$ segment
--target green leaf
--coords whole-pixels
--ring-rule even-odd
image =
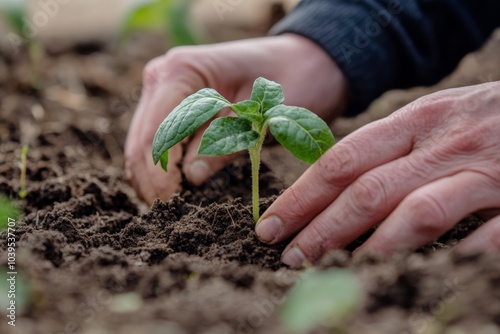
[[[279,105],[267,111],[264,116],[269,125],[270,130],[276,140],[298,158],[309,163],[314,163],[324,153],[335,144],[335,140],[328,125],[320,118],[315,114],[304,108]]]
[[[321,272],[311,271],[305,273],[295,288],[290,291],[281,310],[281,319],[285,326],[293,333],[307,333],[311,330],[320,325],[325,325],[330,327],[343,326],[358,306],[361,300],[361,286],[356,276],[352,273],[344,269],[333,269]]]
[[[166,170],[168,159],[168,149],[181,141],[190,135],[222,109],[226,107],[230,107],[232,104],[213,89],[205,88],[188,97],[168,115],[162,123],[157,131],[153,141],[153,160],[155,165],[161,160],[162,168]]]
[[[259,110],[260,106],[258,102],[251,100],[247,100],[231,105],[231,109],[239,116],[253,122],[254,121],[259,123],[262,122],[263,117]]]
[[[256,79],[253,87],[251,99],[257,102],[261,105],[261,113],[263,113],[275,106],[280,105],[284,100],[284,96],[283,91],[281,85],[273,81],[261,77]]]
[[[15,33],[22,37],[27,38],[23,32],[25,23],[23,19],[26,17],[27,4],[28,0],[0,0],[0,11],[5,17],[12,29],[15,30]]]
[[[167,171],[168,165],[168,150],[166,150],[161,156],[159,161],[161,166],[163,170]]]
[[[203,136],[198,153],[203,155],[216,156],[226,155],[248,149],[251,147],[255,146],[259,139],[259,135],[256,131],[252,130],[252,126],[251,122],[242,118],[230,117],[216,118],[206,130]]]
[[[8,219],[10,218],[16,220],[18,219],[21,213],[21,211],[18,206],[9,199],[9,198],[2,194],[0,194],[0,230],[5,229],[8,227]]]

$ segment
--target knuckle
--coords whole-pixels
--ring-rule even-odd
[[[193,55],[197,54],[196,47],[190,46],[181,46],[170,49],[166,54],[165,57],[165,63],[174,68],[180,66],[184,66],[191,61]]]
[[[306,233],[302,239],[299,243],[299,245],[305,256],[309,261],[315,262],[321,259],[321,257],[327,253],[328,251],[333,249],[333,247],[329,241],[329,237],[331,234],[324,230],[324,225],[312,224],[306,229]]]
[[[387,197],[386,184],[381,177],[374,173],[370,173],[361,177],[353,184],[351,194],[352,197],[350,203],[352,203],[352,207],[356,214],[364,216],[374,216],[377,214],[387,201]]]
[[[445,153],[450,154],[456,154],[458,155],[467,154],[480,151],[490,144],[491,140],[490,130],[489,127],[480,125],[477,121],[467,120],[460,120],[462,121],[449,130],[446,135],[447,138],[445,148]]]
[[[450,223],[445,209],[440,201],[430,194],[424,194],[420,195],[414,195],[407,200],[407,209],[410,215],[410,227],[413,232],[419,235],[439,236],[450,228]]]
[[[190,67],[193,62],[193,55],[196,54],[194,46],[182,46],[180,47],[176,47],[170,50],[164,55],[153,59],[146,64],[143,74],[143,84],[146,89],[154,89],[169,76],[170,76],[174,73],[183,73],[186,68]]]
[[[397,113],[393,115],[400,121],[400,125],[412,131],[418,130],[418,136],[426,136],[435,125],[443,119],[443,112],[450,109],[455,103],[456,94],[450,91],[442,91],[421,97],[410,103],[404,107]]]
[[[309,211],[306,201],[305,203],[306,198],[300,194],[300,191],[293,186],[286,190],[287,195],[290,197],[291,201],[294,205],[293,206],[293,210],[287,209],[287,212],[289,216],[292,212],[295,218],[302,218],[306,216],[309,212],[310,210]]]
[[[355,150],[349,148],[345,145],[340,144],[326,152],[318,161],[317,166],[320,177],[328,184],[336,186],[346,186],[352,182],[357,177],[356,164],[357,159],[354,155]]]
[[[149,61],[145,66],[143,73],[143,85],[145,89],[150,90],[154,89],[158,85],[161,80],[162,66],[165,61],[165,56],[160,56]]]

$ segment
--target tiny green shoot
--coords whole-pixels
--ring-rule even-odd
[[[121,36],[121,44],[128,40],[131,34],[136,31],[166,31],[169,46],[188,45],[192,45],[199,44],[195,36],[189,23],[190,10],[193,0],[144,0],[133,7],[123,22]]]
[[[8,226],[9,218],[14,220],[18,219],[21,213],[21,211],[19,207],[14,203],[6,196],[2,194],[0,194],[0,231],[6,229]]]
[[[222,117],[214,119],[203,134],[198,152],[200,155],[213,156],[229,155],[244,150],[248,150],[250,155],[252,172],[252,199],[253,217],[256,222],[259,218],[259,181],[260,153],[268,129],[279,143],[291,152],[296,157],[308,163],[313,163],[335,143],[334,137],[326,123],[312,112],[304,108],[284,105],[284,94],[280,84],[263,78],[258,78],[254,83],[251,99],[233,104],[213,89],[205,88],[188,97],[167,116],[157,130],[153,143],[153,160],[155,164],[160,163],[163,169],[167,171],[168,155],[169,149],[190,135],[224,108],[229,108],[239,117]]]
[[[26,144],[22,146],[21,157],[21,171],[20,184],[20,188],[19,195],[21,199],[25,198],[27,194],[26,189],[26,181],[27,161],[27,155],[29,148],[30,147]]]
[[[295,287],[289,292],[281,309],[280,317],[284,326],[288,329],[290,333],[308,333],[312,330],[320,326],[324,326],[335,331],[335,333],[341,333],[346,332],[345,328],[350,318],[361,302],[361,286],[356,276],[348,270],[335,268],[324,271],[317,271],[311,270],[305,272]]]

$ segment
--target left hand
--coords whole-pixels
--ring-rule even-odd
[[[442,91],[419,99],[386,118],[368,125],[348,136],[323,155],[297,182],[284,192],[263,215],[256,228],[257,233],[264,242],[276,243],[297,234],[284,252],[283,262],[297,268],[307,261],[314,262],[331,249],[342,248],[379,223],[377,231],[356,251],[386,255],[402,249],[415,249],[435,239],[449,230],[468,214],[482,212],[488,221],[457,246],[464,251],[500,251],[500,82]]]

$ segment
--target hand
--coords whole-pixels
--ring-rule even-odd
[[[468,214],[489,209],[484,216],[490,220],[457,246],[464,251],[500,251],[500,152],[500,82],[438,92],[415,101],[387,118],[366,126],[348,136],[327,152],[292,186],[284,192],[263,215],[256,229],[261,240],[276,243],[298,233],[284,252],[283,262],[297,268],[307,261],[316,261],[329,250],[344,247],[380,222],[378,229],[357,251],[381,254],[389,254],[401,249],[415,249],[442,235]]]
[[[216,172],[224,167],[231,157],[199,157],[197,153],[203,129],[184,142],[185,153],[178,144],[170,151],[168,173],[164,172],[161,167],[153,165],[151,147],[154,136],[159,125],[167,115],[172,110],[187,96],[205,87],[211,87],[233,102],[249,99],[254,80],[260,76],[282,83],[286,99],[284,103],[305,107],[315,112],[326,120],[331,120],[337,113],[346,98],[346,85],[344,77],[336,65],[326,53],[318,46],[304,37],[290,34],[286,35],[211,45],[175,48],[162,57],[156,58],[147,65],[144,74],[144,85],[141,99],[131,124],[125,147],[126,168],[126,177],[142,197],[150,204],[158,197],[167,200],[171,194],[180,190],[181,172],[178,166],[182,161],[182,169],[188,181],[196,185],[200,185]],[[227,115],[229,111],[222,111],[222,115]]]

